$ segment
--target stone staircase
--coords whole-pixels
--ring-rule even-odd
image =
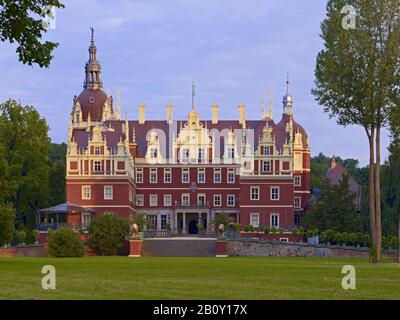
[[[174,257],[185,257],[214,256],[215,258],[216,252],[216,239],[210,238],[197,238],[184,237],[180,238],[159,238],[145,239],[143,243],[142,252],[142,256]]]

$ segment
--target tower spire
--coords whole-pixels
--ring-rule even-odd
[[[265,101],[266,91],[264,88],[262,91],[262,120],[264,120],[268,117],[267,116],[265,108]]]
[[[286,94],[289,95],[289,82],[290,84],[289,79],[289,72],[287,72],[287,79],[286,83],[287,87],[287,90]]]
[[[101,72],[101,68],[100,64],[97,60],[96,53],[97,55],[97,49],[95,44],[94,35],[94,28],[90,26],[91,34],[91,42],[88,50],[89,52],[89,59],[87,63],[85,69],[86,76],[84,84],[84,90],[91,90],[102,89]]]
[[[193,80],[192,83],[192,110],[195,110],[195,92],[196,86]]]
[[[270,92],[270,103],[269,118],[272,119],[273,119],[273,92],[271,87]]]

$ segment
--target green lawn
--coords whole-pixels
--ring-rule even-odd
[[[0,258],[0,298],[17,299],[400,299],[400,267],[392,263],[385,263],[378,266],[369,264],[364,259],[270,258],[233,257],[229,258],[155,258],[145,257],[139,258],[117,257],[88,257],[75,259],[41,258]],[[347,264],[355,265],[357,272],[357,289],[344,291],[341,287],[341,267]],[[42,265],[54,265],[57,273],[57,289],[48,291],[41,289]]]

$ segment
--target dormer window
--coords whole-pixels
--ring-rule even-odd
[[[157,150],[156,148],[152,148],[150,151],[150,157],[153,159],[157,158],[158,155]]]
[[[228,148],[228,158],[230,159],[234,159],[235,155],[235,149],[233,148]]]
[[[264,147],[263,150],[263,155],[270,155],[270,147]]]
[[[189,159],[189,149],[186,149],[186,148],[182,150],[182,158],[185,159]]]
[[[100,155],[100,147],[94,147],[94,154],[96,155]]]

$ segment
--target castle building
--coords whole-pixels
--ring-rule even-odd
[[[138,105],[138,119],[132,120],[121,116],[120,98],[118,93],[116,101],[103,90],[100,64],[97,58],[97,50],[92,32],[92,37],[85,72],[84,90],[73,99],[73,105],[69,120],[66,181],[68,202],[94,211],[96,216],[111,212],[128,219],[141,212],[154,230],[170,230],[174,234],[196,234],[201,224],[205,230],[213,231],[213,221],[218,214],[227,214],[233,222],[255,227],[266,226],[289,230],[299,223],[310,194],[310,153],[309,138],[303,127],[293,119],[293,100],[288,91],[283,98],[283,113],[280,122],[274,123],[272,111],[272,98],[269,112],[266,111],[264,96],[259,120],[246,119],[246,105],[240,104],[237,120],[219,120],[217,103],[211,106],[211,120],[203,120],[195,104],[194,87],[192,106],[187,119],[177,120],[173,117],[174,106],[169,103],[166,107],[166,119],[150,120],[146,118],[147,107],[142,104]],[[93,218],[93,214],[82,212],[78,219],[86,226]]]

